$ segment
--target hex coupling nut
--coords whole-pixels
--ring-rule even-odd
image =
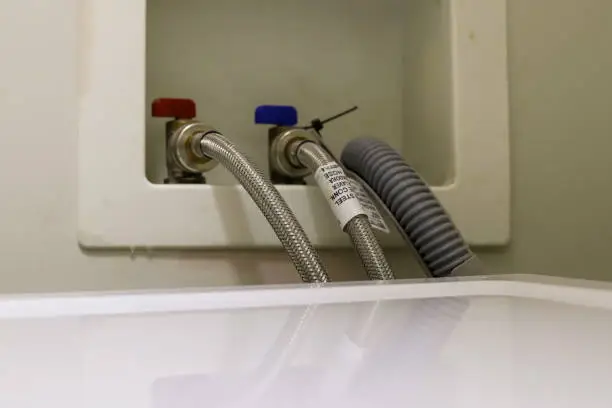
[[[171,136],[168,143],[168,154],[173,163],[183,171],[194,173],[203,173],[211,170],[218,164],[214,160],[204,155],[199,147],[199,142],[206,134],[213,133],[218,133],[214,128],[197,121],[190,121],[177,129]]]
[[[270,147],[270,163],[273,169],[279,173],[287,177],[298,178],[303,178],[310,174],[310,170],[302,165],[297,158],[297,151],[300,145],[305,142],[313,142],[319,144],[319,138],[308,130],[297,128],[288,128],[280,132],[274,139]]]

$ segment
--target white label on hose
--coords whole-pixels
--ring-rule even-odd
[[[387,234],[391,232],[385,222],[383,217],[369,195],[365,190],[361,184],[361,183],[354,179],[350,179],[352,190],[360,202],[367,215],[372,228],[383,232]]]
[[[334,214],[338,220],[341,228],[343,231],[348,222],[355,217],[359,215],[367,215],[358,199],[351,189],[351,184],[350,180],[339,165],[335,163],[331,163],[318,168],[314,174],[314,179],[321,189],[331,207]]]

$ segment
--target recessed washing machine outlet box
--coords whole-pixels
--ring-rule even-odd
[[[86,247],[274,247],[280,244],[263,216],[230,174],[219,166],[206,175],[208,185],[165,185],[164,120],[150,116],[150,103],[158,97],[182,97],[196,100],[199,119],[218,128],[262,168],[267,170],[268,129],[253,122],[254,109],[261,104],[294,105],[303,121],[334,114],[357,104],[358,111],[326,126],[323,135],[336,154],[350,138],[367,135],[380,138],[400,150],[429,183],[471,245],[504,245],[509,239],[510,200],[506,47],[506,0],[232,0],[221,2],[210,0],[84,0],[81,5],[79,149],[79,242]],[[279,189],[317,247],[350,246],[349,240],[339,229],[326,202],[314,186],[278,185]],[[390,237],[384,245],[403,245],[396,237]]]

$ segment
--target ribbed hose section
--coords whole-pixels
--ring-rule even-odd
[[[456,269],[472,259],[474,255],[429,187],[417,173],[395,150],[385,143],[372,138],[361,138],[350,141],[342,152],[341,159],[346,168],[357,174],[375,191],[392,213],[410,240],[432,276],[437,277],[449,276]]]
[[[358,215],[349,221],[346,226],[345,230],[348,234],[360,258],[370,280],[391,280],[395,278],[382,249],[371,227],[368,219],[366,215]],[[302,142],[297,149],[297,158],[302,165],[314,173],[320,166],[336,162],[324,149],[315,143],[311,142]]]
[[[317,253],[297,219],[280,194],[269,181],[265,179],[260,170],[225,137],[217,133],[209,133],[203,137],[200,144],[203,154],[217,161],[234,175],[254,201],[268,221],[288,254],[303,281],[308,282],[328,282],[329,278],[325,268]]]

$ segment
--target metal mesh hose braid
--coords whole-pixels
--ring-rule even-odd
[[[349,235],[354,246],[363,264],[369,279],[376,280],[391,280],[395,278],[382,249],[371,227],[368,219],[366,215],[358,215],[349,221],[344,231]],[[315,143],[311,142],[302,142],[297,149],[297,158],[300,163],[314,173],[320,166],[336,162],[324,149]]]
[[[359,255],[363,265],[367,273],[369,279],[374,280],[393,280],[395,277],[386,259],[383,251],[373,231],[366,215],[359,215],[349,222],[346,227],[346,231],[350,237],[354,247]]]
[[[356,173],[374,190],[398,221],[432,276],[437,277],[449,276],[458,268],[475,258],[475,257],[446,212],[428,186],[413,168],[405,162],[401,155],[384,142],[370,138],[359,138],[348,143],[342,152],[341,159],[346,168]]]
[[[303,281],[308,282],[328,282],[329,278],[325,268],[320,258],[294,214],[280,194],[269,181],[265,179],[260,170],[225,137],[217,133],[209,133],[204,136],[200,142],[202,153],[218,162],[233,174],[251,197],[268,221],[288,254]]]

